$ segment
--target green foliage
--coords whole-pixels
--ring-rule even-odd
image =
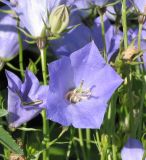
[[[0,109],[0,117],[6,116],[8,114],[7,110],[3,109]]]
[[[0,143],[2,144],[6,147],[13,152],[17,154],[23,155],[23,151],[22,150],[19,146],[14,140],[10,134],[4,129],[3,130],[2,126],[0,126]]]

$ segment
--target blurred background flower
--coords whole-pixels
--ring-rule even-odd
[[[17,21],[13,16],[13,15],[0,12],[0,59],[2,59],[4,61],[8,61],[15,57],[18,53],[19,49],[18,36],[16,25],[17,27]],[[8,10],[8,8],[7,7],[3,7],[0,9]]]
[[[127,142],[123,148],[121,152],[121,154],[122,160],[142,160],[143,158],[144,153],[144,149],[140,141],[136,139],[130,138],[129,138]]]

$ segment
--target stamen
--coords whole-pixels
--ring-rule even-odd
[[[33,100],[29,102],[24,101],[23,98],[22,98],[20,93],[18,92],[20,91],[15,91],[19,98],[20,98],[21,104],[23,106],[29,106],[27,105],[33,106],[42,104],[44,102],[41,100]]]
[[[83,87],[84,80],[82,80],[80,85],[79,88],[77,88],[73,89],[68,92],[67,93],[65,96],[66,99],[72,103],[77,103],[81,101],[89,99],[91,96],[91,90],[89,89],[85,90],[84,91],[82,87]]]
[[[31,105],[31,106],[38,105],[42,104],[44,102],[41,100],[34,100],[36,101],[27,102],[23,102],[22,100],[21,104],[24,106]]]

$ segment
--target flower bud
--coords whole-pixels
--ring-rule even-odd
[[[69,12],[67,6],[63,5],[61,5],[59,6],[54,8],[54,9],[51,13],[49,17],[49,21],[50,25],[51,33],[55,34],[59,34],[60,33],[68,26],[69,22]]]
[[[28,69],[34,73],[35,74],[37,74],[37,70],[38,71],[35,63],[30,59],[29,62]]]
[[[146,11],[146,6],[144,6],[144,9],[143,14],[145,15],[139,15],[138,17],[138,21],[140,24],[144,24],[146,21],[146,15],[145,17]]]

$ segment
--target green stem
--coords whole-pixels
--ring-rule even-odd
[[[47,69],[46,56],[47,48],[43,48],[45,49],[40,49],[41,57],[42,73],[43,77],[43,81],[44,85],[47,85]]]
[[[23,60],[23,47],[21,35],[19,28],[18,30],[18,34],[19,48],[19,61],[20,73],[23,80],[24,77],[24,73]]]
[[[19,66],[20,70],[21,78],[24,79],[24,68],[23,65],[24,67],[23,60],[23,44],[21,36],[21,32],[18,28],[18,35],[19,49]],[[24,144],[25,142],[25,132],[22,132],[22,138]],[[17,26],[19,26],[19,20],[17,23]],[[24,124],[24,127],[26,127],[26,124]],[[15,69],[17,68],[12,68]],[[9,66],[10,68],[10,65]]]
[[[115,120],[116,112],[116,108],[117,102],[116,104],[117,100],[117,93],[115,93],[112,97],[109,105],[107,117],[106,128],[107,133],[112,134],[114,134],[115,130]]]
[[[83,156],[83,160],[87,160],[87,158],[85,152],[83,139],[82,130],[80,129],[78,129],[79,137],[79,141],[82,152]]]
[[[134,117],[133,116],[133,103],[132,88],[132,77],[131,68],[129,68],[129,72],[127,72],[127,91],[128,95],[127,102],[127,106],[129,109],[129,113],[128,111],[129,117],[128,115],[129,119],[129,128],[130,136],[132,137],[136,136],[135,135],[133,128]],[[130,67],[129,65],[128,67]]]
[[[116,156],[117,150],[115,143],[114,137],[112,137],[112,150],[113,156],[113,160],[117,160],[117,154]]]
[[[78,147],[77,145],[77,141],[76,143],[75,138],[73,138],[73,144],[75,151],[76,156],[76,160],[80,160]]]
[[[126,8],[127,10],[126,4],[126,0],[123,0],[122,5],[122,23],[123,27],[124,39],[124,49],[127,49],[128,44],[127,33],[127,15]]]
[[[72,146],[73,142],[74,134],[74,128],[70,127],[70,140],[68,146],[66,157],[66,160],[69,160]]]
[[[103,143],[100,139],[99,133],[97,129],[96,131],[96,142],[95,142],[98,150],[100,154],[101,158],[100,156],[100,160],[107,160],[107,145],[106,147],[105,143]]]
[[[8,62],[5,64],[10,68],[16,71],[20,72],[20,69],[17,68],[10,63]]]
[[[96,129],[96,145],[101,156],[102,158],[102,149],[99,135],[98,131]]]
[[[138,39],[138,49],[141,50],[141,37],[143,24],[139,24]]]
[[[87,159],[90,159],[90,151],[91,147],[90,142],[91,140],[90,129],[86,129],[86,139],[87,153]]]
[[[49,143],[50,139],[49,134],[49,125],[46,114],[46,110],[43,110],[42,113],[43,124],[43,128],[44,144],[44,148],[47,149],[43,151],[43,160],[49,160]],[[43,78],[43,84],[46,85],[47,85],[47,71],[46,56],[47,48],[43,48],[45,49],[40,49],[41,57],[42,72]]]
[[[103,45],[104,47],[103,52],[103,56],[106,62],[107,62],[107,52],[106,45],[105,32],[104,19],[104,13],[103,15],[102,10],[101,12],[99,8],[99,11],[101,23],[102,37]]]

